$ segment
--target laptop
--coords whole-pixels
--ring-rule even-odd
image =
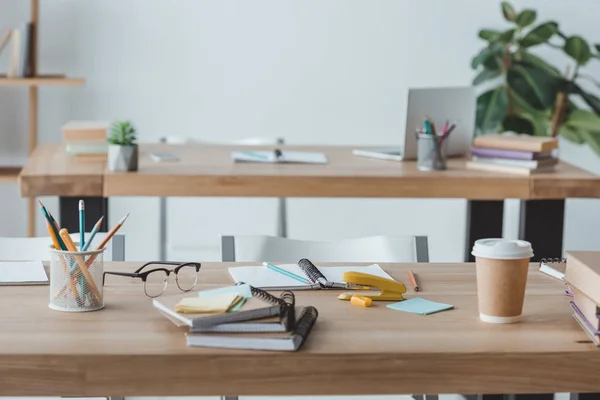
[[[428,116],[432,119],[438,130],[441,130],[445,122],[455,123],[456,127],[447,141],[447,156],[462,156],[468,152],[474,134],[475,122],[476,96],[473,87],[453,87],[449,88],[409,89],[405,129],[400,147],[390,147],[353,150],[353,155],[397,161],[417,159],[417,147],[416,130],[422,128],[424,117]]]

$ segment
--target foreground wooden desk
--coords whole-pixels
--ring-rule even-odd
[[[55,195],[61,197],[61,226],[77,229],[77,206],[72,206],[81,198],[86,198],[86,211],[91,225],[102,214],[107,214],[107,198],[115,196],[198,196],[368,198],[463,198],[468,200],[467,255],[474,240],[483,237],[500,237],[502,232],[503,200],[507,198],[523,199],[521,237],[532,242],[537,255],[545,257],[561,255],[565,198],[600,198],[600,178],[565,163],[558,165],[558,172],[524,176],[465,170],[465,159],[450,159],[448,171],[434,172],[419,172],[414,161],[399,163],[353,156],[351,146],[288,146],[284,148],[325,152],[330,162],[324,165],[286,165],[235,163],[231,162],[231,150],[245,148],[241,146],[142,144],[140,151],[140,167],[138,173],[117,173],[107,172],[104,161],[82,160],[68,156],[62,144],[46,144],[37,148],[20,174],[20,194],[25,197]],[[180,162],[154,162],[147,155],[152,152],[170,152],[180,157]]]
[[[317,306],[319,318],[305,346],[297,353],[260,352],[186,347],[183,332],[159,314],[144,295],[142,286],[124,278],[108,277],[105,292],[106,308],[102,311],[76,314],[48,310],[48,286],[0,287],[0,396],[55,396],[244,395],[326,395],[424,393],[494,393],[585,392],[598,391],[597,371],[600,366],[600,353],[574,321],[561,283],[536,271],[535,265],[531,265],[523,323],[511,325],[486,324],[478,321],[474,264],[436,264],[402,265],[380,264],[396,279],[406,281],[407,268],[417,271],[422,291],[419,296],[456,305],[455,310],[427,316],[421,316],[388,310],[380,303],[369,309],[358,308],[336,299],[337,291],[296,292],[298,303]],[[202,289],[232,283],[224,264],[204,264],[201,271]],[[106,270],[133,270],[139,263],[106,263]],[[172,281],[169,293],[178,293]]]

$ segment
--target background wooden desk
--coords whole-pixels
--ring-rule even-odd
[[[468,235],[465,255],[469,258],[473,240],[484,237],[498,237],[502,235],[503,200],[507,198],[523,199],[521,237],[532,242],[537,255],[543,257],[560,256],[562,247],[564,208],[564,198],[600,198],[600,178],[565,163],[558,165],[558,172],[525,176],[465,170],[465,159],[450,159],[448,171],[432,172],[419,172],[414,161],[398,163],[355,156],[351,154],[352,146],[284,146],[289,149],[325,152],[330,162],[324,165],[292,165],[232,163],[231,151],[250,147],[233,146],[142,144],[140,151],[140,167],[138,173],[114,173],[107,171],[103,161],[81,160],[68,156],[62,144],[48,144],[38,147],[21,173],[20,178],[21,196],[60,195],[62,227],[77,229],[76,202],[81,198],[86,199],[87,219],[91,225],[102,214],[107,215],[107,198],[114,196],[233,196],[256,197],[316,197],[397,198],[463,198],[468,200]],[[177,155],[182,161],[157,163],[147,156],[152,152],[168,152]]]
[[[129,279],[107,276],[105,292],[106,309],[97,312],[73,314],[53,311],[48,308],[48,286],[0,287],[0,396],[45,396],[244,395],[304,395],[430,393],[481,393],[586,392],[598,390],[597,373],[600,363],[599,353],[573,319],[563,284],[538,272],[535,265],[531,266],[526,298],[524,322],[512,325],[485,324],[478,320],[474,264],[434,264],[404,265],[381,264],[393,277],[406,282],[408,267],[416,271],[423,291],[419,296],[456,305],[455,310],[427,316],[421,316],[388,310],[381,302],[371,309],[358,308],[335,298],[339,291],[296,291],[298,304],[315,305],[319,311],[319,319],[304,348],[296,353],[260,352],[186,347],[183,332],[159,314],[144,295],[142,286]],[[203,288],[233,283],[224,264],[203,264],[201,278]],[[106,270],[132,270],[140,264],[106,263]],[[177,293],[176,285],[170,282],[170,293]]]

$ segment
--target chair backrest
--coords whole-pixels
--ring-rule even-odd
[[[50,256],[49,247],[51,243],[49,236],[44,237],[21,238],[5,237],[0,237],[0,260],[21,261],[33,260],[50,261]],[[108,244],[104,256],[104,261],[125,261],[125,235],[119,234],[115,234]],[[100,243],[105,237],[106,233],[98,232],[94,239],[94,244]],[[75,243],[79,241],[79,234],[70,234]]]
[[[277,237],[257,235],[241,235],[239,236],[221,236],[221,247],[222,261],[242,261],[253,262],[262,261],[285,262],[296,262],[304,257],[316,262],[429,262],[427,236],[400,236],[396,237],[380,236],[325,242],[297,240]]]

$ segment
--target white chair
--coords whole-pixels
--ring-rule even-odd
[[[264,145],[284,145],[284,138],[270,138],[256,137],[246,138],[234,141],[226,142],[214,142],[182,137],[171,136],[160,138],[160,143],[181,144],[216,144],[249,145],[257,146]],[[159,198],[159,259],[164,262],[167,257],[167,198]],[[277,235],[281,237],[287,237],[287,198],[278,198],[277,221]]]
[[[45,261],[50,261],[50,256],[49,247],[52,243],[50,237],[44,237],[22,238],[4,237],[0,237],[0,259],[14,261],[38,260]],[[119,234],[115,234],[108,244],[104,256],[104,261],[125,261],[125,235]],[[106,233],[98,232],[94,239],[94,244],[99,243],[106,237]],[[70,235],[75,242],[79,241],[79,234],[74,233]]]
[[[376,236],[327,242],[297,240],[277,237],[257,235],[246,235],[232,236],[222,235],[221,240],[221,253],[223,262],[243,261],[254,262],[259,261],[296,262],[304,257],[316,262],[429,262],[427,236],[400,236],[396,237],[382,236]]]

